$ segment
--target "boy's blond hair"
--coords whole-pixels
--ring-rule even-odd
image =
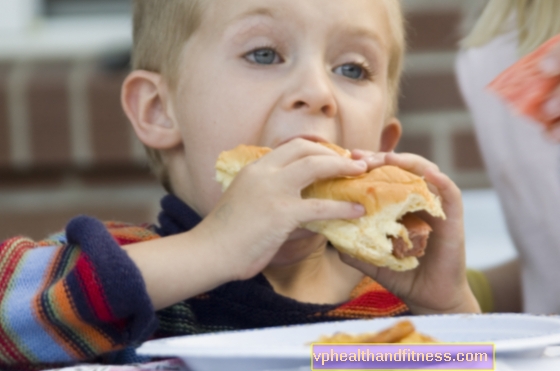
[[[519,51],[521,55],[528,54],[550,38],[560,33],[560,1],[556,0],[490,0],[476,25],[469,35],[462,42],[462,47],[475,47],[482,46],[501,34],[517,29],[519,33]]]
[[[133,0],[134,13],[132,65],[133,70],[145,70],[160,73],[172,91],[176,88],[178,77],[182,47],[199,26],[201,22],[204,10],[204,6],[208,4],[208,0]],[[400,0],[381,0],[386,3],[391,37],[390,54],[388,73],[389,83],[389,94],[391,102],[390,117],[394,116],[397,112],[400,80],[406,43],[404,22]],[[172,188],[162,152],[151,148],[146,147],[151,169],[168,192],[172,193]]]

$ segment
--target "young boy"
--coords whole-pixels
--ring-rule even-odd
[[[394,116],[404,44],[403,20],[397,0],[357,0],[337,1],[311,0],[136,0],[135,5],[135,35],[134,70],[123,84],[122,104],[140,140],[150,149],[155,169],[171,195],[164,197],[158,227],[104,223],[82,216],[71,221],[65,232],[39,244],[19,237],[3,243],[1,255],[2,328],[0,354],[3,368],[45,363],[70,363],[110,353],[107,362],[132,361],[131,352],[114,352],[138,344],[151,337],[402,314],[478,312],[479,308],[466,282],[461,198],[458,188],[430,162],[415,155],[391,153],[401,134],[400,124]],[[334,201],[301,199],[299,191],[317,179],[357,175],[382,164],[395,165],[425,177],[441,197],[447,221],[426,218],[434,230],[426,254],[417,270],[401,273],[366,265],[336,253],[322,236],[297,228],[303,223],[316,219],[357,218],[364,214],[363,206]],[[241,143],[271,147],[275,150],[241,172],[224,195],[214,177],[214,164],[219,154]],[[343,158],[315,142],[331,142],[354,150],[352,159]]]

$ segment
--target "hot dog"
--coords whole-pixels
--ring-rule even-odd
[[[302,191],[302,198],[321,198],[360,203],[366,208],[366,215],[356,220],[321,220],[307,223],[304,227],[312,231],[323,234],[335,248],[356,258],[378,266],[387,267],[394,270],[401,271],[412,269],[418,265],[418,257],[423,255],[431,228],[427,223],[412,214],[423,210],[435,217],[445,218],[439,198],[430,192],[426,183],[421,177],[394,166],[381,166],[361,176],[350,178],[339,178],[316,181]],[[216,164],[217,178],[225,190],[233,180],[235,176],[243,167],[270,152],[269,148],[242,145],[231,151],[222,152]],[[350,157],[350,152],[331,144],[325,146],[344,156]]]

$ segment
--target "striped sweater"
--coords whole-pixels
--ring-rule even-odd
[[[184,301],[158,312],[154,311],[139,270],[120,246],[185,232],[197,225],[202,219],[174,195],[163,198],[158,227],[150,225],[134,225],[112,222],[102,223],[95,219],[83,216],[73,219],[62,233],[56,234],[43,241],[35,242],[23,237],[12,238],[0,244],[0,369],[36,369],[87,361],[114,363],[126,363],[139,360],[133,349],[146,339],[170,336],[357,318],[371,318],[406,314],[407,308],[401,301],[371,280],[365,278],[352,293],[349,301],[338,305],[319,305],[299,302],[276,294],[264,276],[259,275],[247,281],[231,282],[206,293]]]

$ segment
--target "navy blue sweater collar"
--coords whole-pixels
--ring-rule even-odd
[[[319,304],[303,303],[276,293],[263,274],[259,274],[251,279],[244,281],[235,281],[227,283],[205,294],[187,300],[182,303],[183,309],[172,307],[168,310],[159,312],[158,316],[163,323],[179,323],[184,325],[177,327],[180,332],[161,332],[168,336],[222,330],[257,328],[348,319],[355,318],[355,314],[345,317],[338,314],[334,315],[330,313],[339,306],[332,304],[323,305]],[[168,236],[185,232],[195,227],[202,220],[200,216],[176,196],[168,195],[161,200],[162,210],[158,218],[160,225],[156,230],[159,235]],[[190,314],[194,317],[184,318],[185,313]]]
[[[202,218],[179,198],[173,195],[166,195],[161,201],[162,210],[158,217],[159,227],[156,228],[156,232],[163,237],[182,233],[190,230],[202,221]]]

